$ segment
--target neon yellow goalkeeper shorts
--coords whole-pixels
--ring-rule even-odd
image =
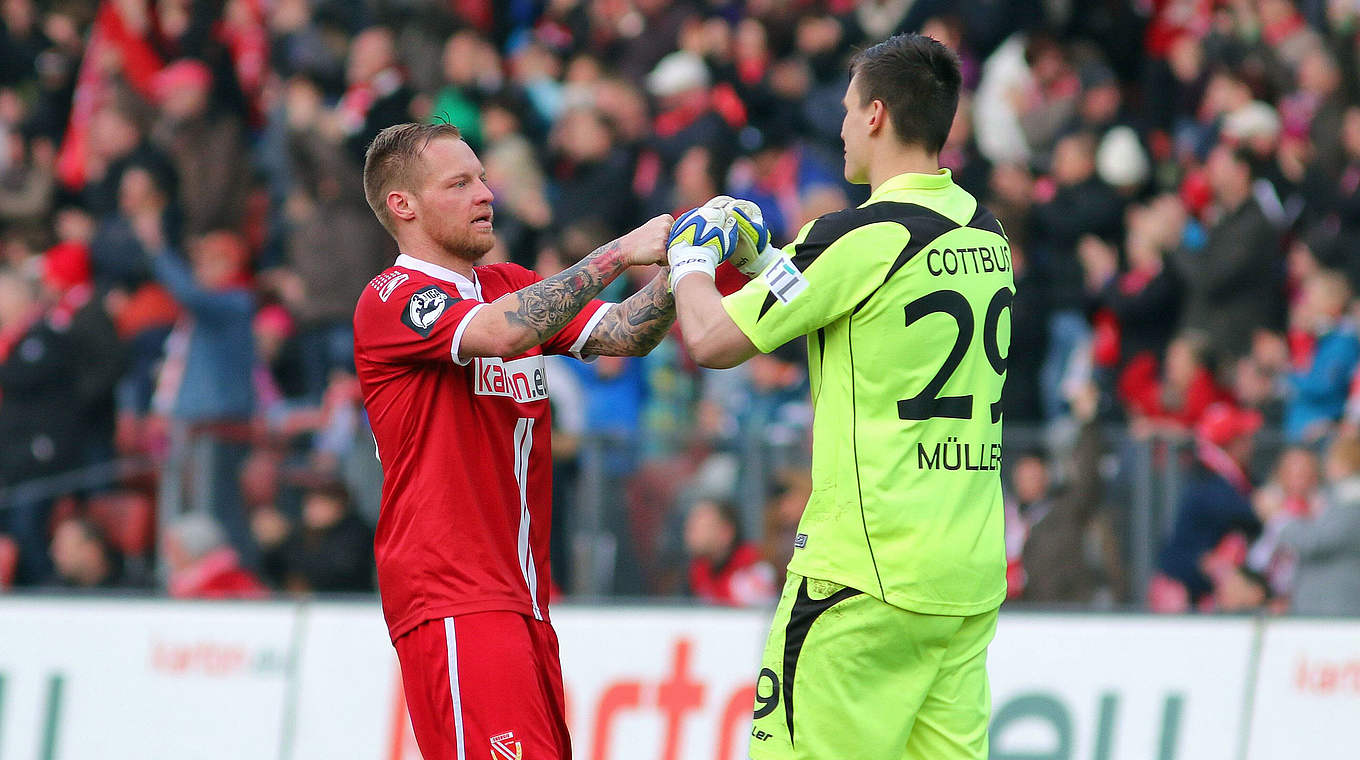
[[[986,667],[987,648],[995,633],[997,611],[966,617],[920,614],[894,607],[854,589],[789,573],[769,634],[757,685],[750,753],[752,760],[849,760],[856,759],[985,760],[988,754],[988,726],[991,699]]]

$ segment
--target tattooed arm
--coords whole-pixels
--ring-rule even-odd
[[[675,304],[668,285],[669,269],[664,269],[644,288],[611,309],[593,329],[582,350],[585,355],[638,356],[647,354],[663,339],[676,317]]]
[[[501,297],[483,307],[469,318],[465,332],[458,344],[458,354],[464,359],[477,356],[512,357],[542,343],[560,330],[615,277],[631,265],[665,262],[665,243],[672,220],[668,214],[653,219],[632,232],[597,249],[575,265],[551,277]]]

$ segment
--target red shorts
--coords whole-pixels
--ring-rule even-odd
[[[550,624],[511,612],[493,611],[425,621],[395,641],[409,714],[417,743],[425,760],[461,760],[491,758],[495,760],[570,760],[571,752],[565,717],[564,697],[557,637]]]

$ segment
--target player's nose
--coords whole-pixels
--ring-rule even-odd
[[[494,199],[494,194],[490,186],[484,179],[479,182],[480,192],[477,199],[477,203],[491,203]]]

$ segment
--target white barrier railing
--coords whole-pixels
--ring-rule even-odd
[[[17,598],[0,600],[0,760],[207,760],[244,758],[394,760],[419,758],[405,714],[395,660],[376,603],[202,603]],[[990,655],[994,705],[992,757],[999,760],[1272,760],[1276,758],[1352,758],[1360,755],[1354,731],[1360,712],[1360,622],[1004,613]],[[582,760],[737,760],[743,757],[753,700],[752,683],[768,617],[762,612],[682,608],[562,607],[555,610],[576,757]],[[472,745],[468,757],[489,757],[490,749]],[[845,758],[855,758],[853,737],[847,737]]]

